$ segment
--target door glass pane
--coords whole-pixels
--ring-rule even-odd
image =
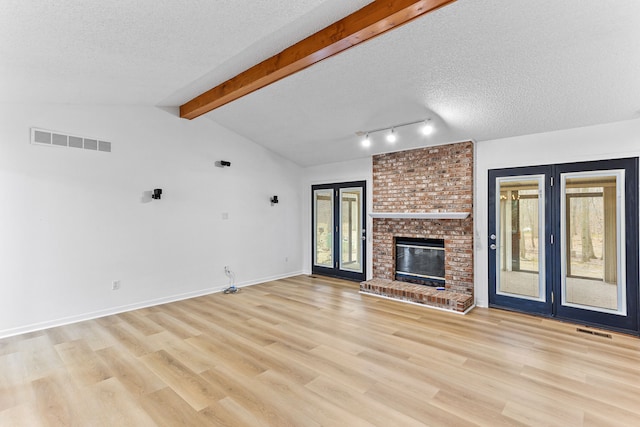
[[[362,272],[362,246],[363,242],[362,217],[363,213],[361,208],[362,202],[362,188],[345,188],[340,190],[340,268],[349,271]]]
[[[315,237],[314,260],[315,265],[333,268],[333,189],[314,190],[314,217],[315,221],[314,228]]]
[[[544,253],[545,249],[544,228],[544,175],[534,175],[530,176],[497,178],[497,208],[496,240],[491,240],[490,244],[495,244],[498,252],[496,259],[496,290],[498,294],[541,301],[545,300]]]
[[[565,238],[562,243],[563,258],[562,269],[562,305],[573,306],[598,311],[613,312],[623,315],[626,307],[624,303],[625,285],[622,275],[624,259],[622,248],[622,240],[624,224],[621,216],[624,200],[617,196],[623,194],[621,190],[625,171],[569,173],[562,175],[562,233]]]

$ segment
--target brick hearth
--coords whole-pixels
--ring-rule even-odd
[[[373,218],[373,280],[361,283],[361,292],[463,312],[473,305],[473,220],[472,211],[473,189],[473,143],[467,142],[373,156],[373,212],[417,213],[436,212],[467,212],[471,214],[465,219],[423,219]],[[438,291],[434,288],[395,281],[395,241],[396,237],[410,237],[432,239],[443,239],[445,243],[445,291]]]
[[[422,304],[463,313],[473,306],[473,296],[456,292],[442,290],[438,290],[434,287],[413,284],[385,279],[374,279],[361,283],[360,288],[361,292],[367,293],[410,302]]]

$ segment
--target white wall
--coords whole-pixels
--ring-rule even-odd
[[[304,168],[301,190],[302,196],[302,226],[303,270],[306,274],[311,274],[312,266],[312,196],[311,189],[312,185],[366,180],[367,189],[367,203],[366,214],[372,212],[372,161],[371,157],[361,159]],[[367,231],[367,279],[372,277],[372,234]],[[372,230],[372,220],[367,214],[367,229]]]
[[[0,105],[0,337],[152,304],[220,290],[229,284],[222,268],[227,264],[236,274],[238,285],[249,284],[302,272],[301,229],[301,199],[300,168],[205,118],[188,121],[160,109],[139,107],[36,106]],[[72,148],[38,146],[29,144],[30,126],[83,136],[96,137],[112,142],[112,154]],[[162,201],[150,201],[148,190],[163,188]],[[231,160],[231,168],[215,168],[214,161]],[[121,280],[121,290],[111,291],[111,281]],[[268,199],[277,194],[281,202],[272,207]],[[222,220],[222,212],[228,213],[230,219]]]
[[[480,141],[476,145],[476,168],[474,212],[476,233],[474,237],[476,242],[475,263],[475,282],[476,304],[480,306],[488,306],[488,173],[490,169],[608,159],[640,156],[640,119],[634,120],[547,133],[495,140]]]
[[[371,157],[303,169],[204,118],[188,122],[160,109],[141,107],[35,106],[0,105],[0,337],[157,303],[217,291],[229,285],[222,266],[229,265],[236,274],[238,284],[252,284],[279,277],[311,272],[311,184],[367,180],[369,213],[372,205],[372,174]],[[475,264],[476,303],[482,307],[488,304],[487,267],[487,174],[489,169],[518,166],[640,156],[640,119],[569,130],[476,143],[475,210],[476,245]],[[104,139],[113,142],[112,154],[69,148],[29,145],[29,127],[37,127]],[[156,187],[164,190],[162,201],[150,201],[146,192]],[[216,160],[230,160],[233,166],[223,169],[212,166]],[[369,234],[367,278],[371,277],[371,243]],[[121,290],[111,291],[111,281],[121,279]],[[268,199],[277,194],[281,202],[272,208]],[[221,219],[225,211],[230,219]]]

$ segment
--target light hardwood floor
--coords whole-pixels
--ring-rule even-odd
[[[576,332],[576,325],[501,311],[478,308],[464,316],[358,294],[357,283],[301,276],[244,288],[236,295],[216,294],[0,340],[0,426],[372,426],[460,426],[475,425],[640,426],[640,339],[615,333],[611,339]]]

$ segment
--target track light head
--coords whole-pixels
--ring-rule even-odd
[[[427,119],[422,126],[420,130],[423,135],[427,136],[433,133],[434,129],[432,122],[431,124],[431,119]]]
[[[388,134],[386,138],[387,142],[392,143],[396,142],[397,141],[397,137],[395,133],[394,128],[392,128],[390,133]]]
[[[368,132],[362,140],[361,143],[363,147],[369,147],[371,146],[371,142]]]

